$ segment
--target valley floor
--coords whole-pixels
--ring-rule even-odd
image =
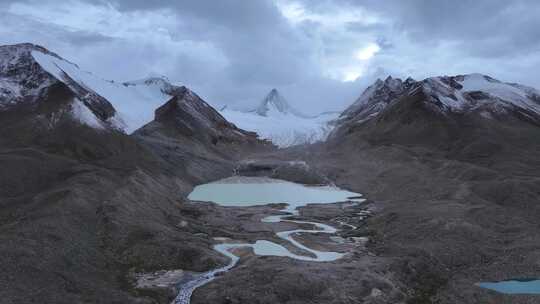
[[[393,284],[406,294],[406,303],[538,303],[540,296],[530,295],[504,295],[474,286],[477,282],[539,277],[540,271],[540,229],[537,221],[540,211],[538,204],[540,184],[539,168],[532,165],[537,163],[531,158],[520,160],[531,165],[525,172],[519,172],[523,167],[509,169],[506,163],[511,160],[502,161],[489,165],[480,165],[478,161],[458,160],[429,151],[396,145],[376,146],[360,143],[354,147],[334,147],[329,151],[325,147],[313,148],[308,151],[300,147],[269,156],[278,159],[304,159],[315,169],[325,174],[343,188],[364,193],[366,197],[374,201],[377,211],[374,216],[367,220],[364,230],[369,237],[368,250],[388,262]]]
[[[482,281],[537,277],[540,272],[538,211],[534,194],[540,182],[536,175],[514,174],[397,146],[374,147],[366,146],[352,153],[314,146],[252,154],[247,162],[224,164],[206,160],[198,164],[204,174],[190,182],[157,174],[152,176],[127,164],[107,163],[117,174],[92,164],[77,163],[65,158],[31,150],[4,150],[0,155],[1,162],[19,169],[18,175],[3,176],[14,185],[43,193],[26,205],[19,204],[28,199],[24,196],[2,201],[2,272],[8,276],[0,280],[3,303],[31,302],[40,299],[42,303],[169,303],[176,294],[169,288],[135,289],[137,273],[151,273],[161,270],[185,270],[180,277],[189,276],[227,264],[227,258],[214,251],[211,246],[226,239],[245,242],[266,239],[282,245],[300,255],[296,248],[276,237],[274,232],[308,227],[292,223],[262,223],[261,218],[276,213],[284,206],[222,207],[209,203],[179,201],[195,184],[226,176],[234,170],[244,175],[262,175],[309,184],[317,184],[333,181],[342,188],[364,194],[368,201],[355,207],[347,207],[342,204],[310,205],[301,209],[297,219],[325,223],[341,229],[336,235],[310,234],[294,236],[296,240],[314,249],[343,252],[346,256],[334,262],[316,263],[277,257],[258,257],[249,249],[239,249],[240,261],[233,269],[195,291],[191,303],[509,303],[530,304],[539,302],[538,296],[506,296],[476,287],[475,283]],[[368,219],[358,214],[365,208],[374,211]],[[56,176],[54,188],[50,188],[46,176]],[[28,179],[35,168],[44,174]],[[30,284],[37,288],[24,290]]]
[[[529,208],[528,212],[488,200],[482,195],[493,195],[499,185],[499,178],[485,177],[487,169],[464,162],[439,158],[401,147],[371,147],[363,149],[356,155],[331,153],[315,146],[308,152],[303,146],[267,154],[251,155],[250,164],[259,162],[265,165],[246,174],[263,175],[309,183],[318,179],[313,176],[325,175],[336,182],[338,186],[365,194],[369,201],[353,208],[341,204],[311,205],[301,210],[299,219],[325,223],[340,228],[335,238],[322,234],[294,236],[302,243],[317,250],[334,250],[347,253],[344,258],[333,262],[319,263],[299,261],[287,258],[255,256],[249,248],[235,251],[241,258],[235,268],[194,292],[192,303],[469,303],[513,303],[528,304],[537,303],[540,297],[529,295],[504,295],[480,288],[474,284],[483,281],[535,277],[540,273],[538,227],[534,224],[537,213],[535,208]],[[223,207],[207,204],[199,218],[212,232],[208,237],[228,238],[247,242],[262,238],[280,243],[293,252],[295,248],[275,237],[274,232],[299,228],[293,223],[284,223],[274,226],[259,222],[262,218],[280,209],[280,206],[256,207]],[[301,159],[307,161],[305,171],[292,174],[278,165],[278,169],[268,170],[269,164],[299,163]],[[357,213],[361,209],[371,209],[374,215],[365,219]],[[538,183],[537,178],[528,178],[526,183]],[[520,192],[509,192],[508,196],[519,196]],[[471,175],[465,179],[462,174]]]
[[[354,228],[363,226],[366,215],[373,206],[370,201],[359,204],[341,203],[319,205],[311,205],[301,208],[299,216],[294,216],[293,220],[314,221],[341,228],[336,234],[330,235],[323,233],[293,235],[295,240],[310,248],[321,251],[337,251],[345,254],[343,258],[330,262],[318,262],[302,261],[284,257],[256,256],[250,248],[237,248],[234,253],[240,257],[240,261],[233,269],[195,291],[191,303],[302,303],[306,302],[323,303],[370,303],[395,302],[405,297],[393,284],[386,257],[377,257],[366,249],[365,230]],[[271,223],[261,222],[261,219],[282,209],[282,205],[250,207],[222,207],[207,203],[191,203],[204,211],[198,220],[205,222],[209,230],[214,232],[212,238],[218,243],[252,243],[260,238],[280,244],[295,254],[309,255],[309,252],[303,252],[288,242],[275,236],[275,232],[294,229],[312,229],[310,224],[301,225],[289,222]],[[167,288],[154,288],[154,292],[170,293]]]

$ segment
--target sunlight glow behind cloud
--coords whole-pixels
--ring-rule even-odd
[[[363,73],[351,71],[350,72],[346,72],[343,79],[344,82],[352,82],[358,79],[362,74]]]
[[[312,11],[306,8],[302,3],[288,0],[275,0],[274,2],[281,13],[289,22],[296,24],[307,21],[315,22],[326,27],[340,27],[345,26],[350,23],[356,23],[366,25],[371,25],[380,23],[382,21],[379,17],[372,13],[370,13],[360,7],[348,7],[350,6],[337,7],[333,6],[327,10],[319,11]]]
[[[375,54],[381,50],[381,49],[379,45],[375,43],[370,43],[365,47],[357,51],[356,56],[357,59],[362,60],[368,60],[372,58]]]

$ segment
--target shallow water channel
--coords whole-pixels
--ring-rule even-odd
[[[285,214],[265,217],[261,221],[269,223],[287,222],[313,225],[313,229],[298,229],[276,233],[277,236],[289,242],[294,246],[312,254],[314,256],[296,255],[283,246],[267,240],[258,240],[253,243],[224,243],[215,245],[213,249],[230,258],[230,262],[226,266],[206,272],[181,286],[178,295],[172,303],[179,304],[186,304],[190,302],[191,295],[195,289],[206,284],[214,279],[219,274],[227,271],[234,267],[240,258],[229,250],[237,248],[252,248],[255,255],[264,256],[273,256],[286,257],[299,260],[315,262],[328,262],[336,260],[342,257],[344,253],[318,251],[310,248],[293,239],[292,235],[303,233],[335,233],[338,229],[325,224],[313,222],[291,220],[286,218],[298,214],[297,208],[310,204],[321,204],[351,201],[362,202],[361,194],[344,190],[331,186],[308,186],[281,180],[259,177],[242,177],[236,176],[214,182],[197,186],[187,198],[193,201],[210,201],[225,206],[234,206],[241,207],[279,203],[286,203],[287,207],[281,211]]]

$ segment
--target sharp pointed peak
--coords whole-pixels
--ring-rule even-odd
[[[262,116],[266,116],[269,111],[273,108],[282,113],[286,113],[289,111],[290,107],[287,101],[281,96],[276,88],[273,88],[265,97],[260,104],[255,110],[256,113]]]
[[[272,88],[268,94],[264,98],[260,103],[258,107],[251,111],[261,116],[267,116],[269,112],[276,112],[284,114],[291,114],[300,117],[308,117],[292,107],[284,97],[279,92],[277,88]]]
[[[277,88],[272,88],[266,96],[265,100],[267,100],[278,97],[281,97],[281,95]]]

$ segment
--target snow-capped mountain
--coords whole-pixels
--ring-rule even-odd
[[[335,112],[329,112],[316,116],[307,116],[291,106],[281,94],[276,89],[272,89],[256,108],[246,111],[235,110],[224,107],[220,112],[226,119],[234,123],[239,127],[243,129],[256,132],[261,138],[270,140],[279,147],[287,147],[301,144],[312,143],[319,141],[324,140],[332,128],[331,122],[340,115]]]
[[[91,73],[80,70],[77,66],[56,56],[52,56],[34,49],[31,53],[32,57],[49,73],[72,88],[78,85],[82,88],[90,95],[98,95],[104,98],[111,103],[115,111],[114,115],[106,118],[113,125],[129,134],[151,121],[154,117],[154,110],[170,99],[179,88],[170,84],[165,78],[150,78],[137,81],[122,83],[113,81],[105,80]]]
[[[526,116],[537,119],[540,114],[540,91],[530,87],[512,83],[505,83],[482,74],[471,74],[467,75],[431,77],[421,81],[416,81],[410,78],[404,81],[400,79],[389,77],[383,81],[379,79],[364,91],[362,95],[347,109],[343,113],[340,118],[346,120],[354,118],[356,123],[361,123],[379,115],[383,110],[405,96],[414,94],[420,91],[428,98],[424,101],[435,110],[445,113],[455,113],[478,112],[487,117],[516,111]]]
[[[80,70],[78,66],[43,48],[32,44],[21,44],[9,46],[0,46],[0,114],[5,113],[14,117],[23,114],[22,118],[44,123],[48,128],[52,129],[66,118],[89,126],[96,129],[108,129],[130,134],[141,129],[138,135],[153,134],[157,137],[167,134],[179,140],[201,143],[207,147],[221,149],[225,146],[233,146],[237,148],[244,144],[255,145],[260,144],[254,132],[247,132],[237,128],[197,95],[186,87],[173,85],[164,77],[155,77],[122,83],[102,79],[91,73]]]
[[[120,82],[105,80],[89,72],[83,71],[76,65],[66,60],[42,47],[31,44],[20,44],[8,46],[0,46],[0,110],[5,110],[22,105],[39,106],[40,101],[44,100],[47,95],[51,95],[51,88],[60,85],[67,87],[66,98],[71,100],[61,107],[61,112],[85,124],[95,128],[110,128],[130,134],[153,120],[155,110],[173,98],[180,97],[187,104],[182,108],[197,119],[204,120],[201,124],[214,126],[216,124],[229,125],[215,110],[215,115],[206,111],[200,111],[211,107],[187,88],[173,85],[164,77],[155,77],[129,82]]]
[[[390,77],[385,80],[378,80],[364,91],[362,95],[337,119],[336,126],[330,135],[332,143],[343,142],[347,139],[355,140],[363,138],[373,143],[382,142],[408,144],[420,144],[460,152],[482,150],[479,154],[494,150],[503,148],[502,137],[508,142],[521,138],[520,133],[536,132],[540,122],[540,91],[530,87],[512,83],[505,83],[488,76],[479,74],[432,77],[418,82],[410,78],[404,81]]]

